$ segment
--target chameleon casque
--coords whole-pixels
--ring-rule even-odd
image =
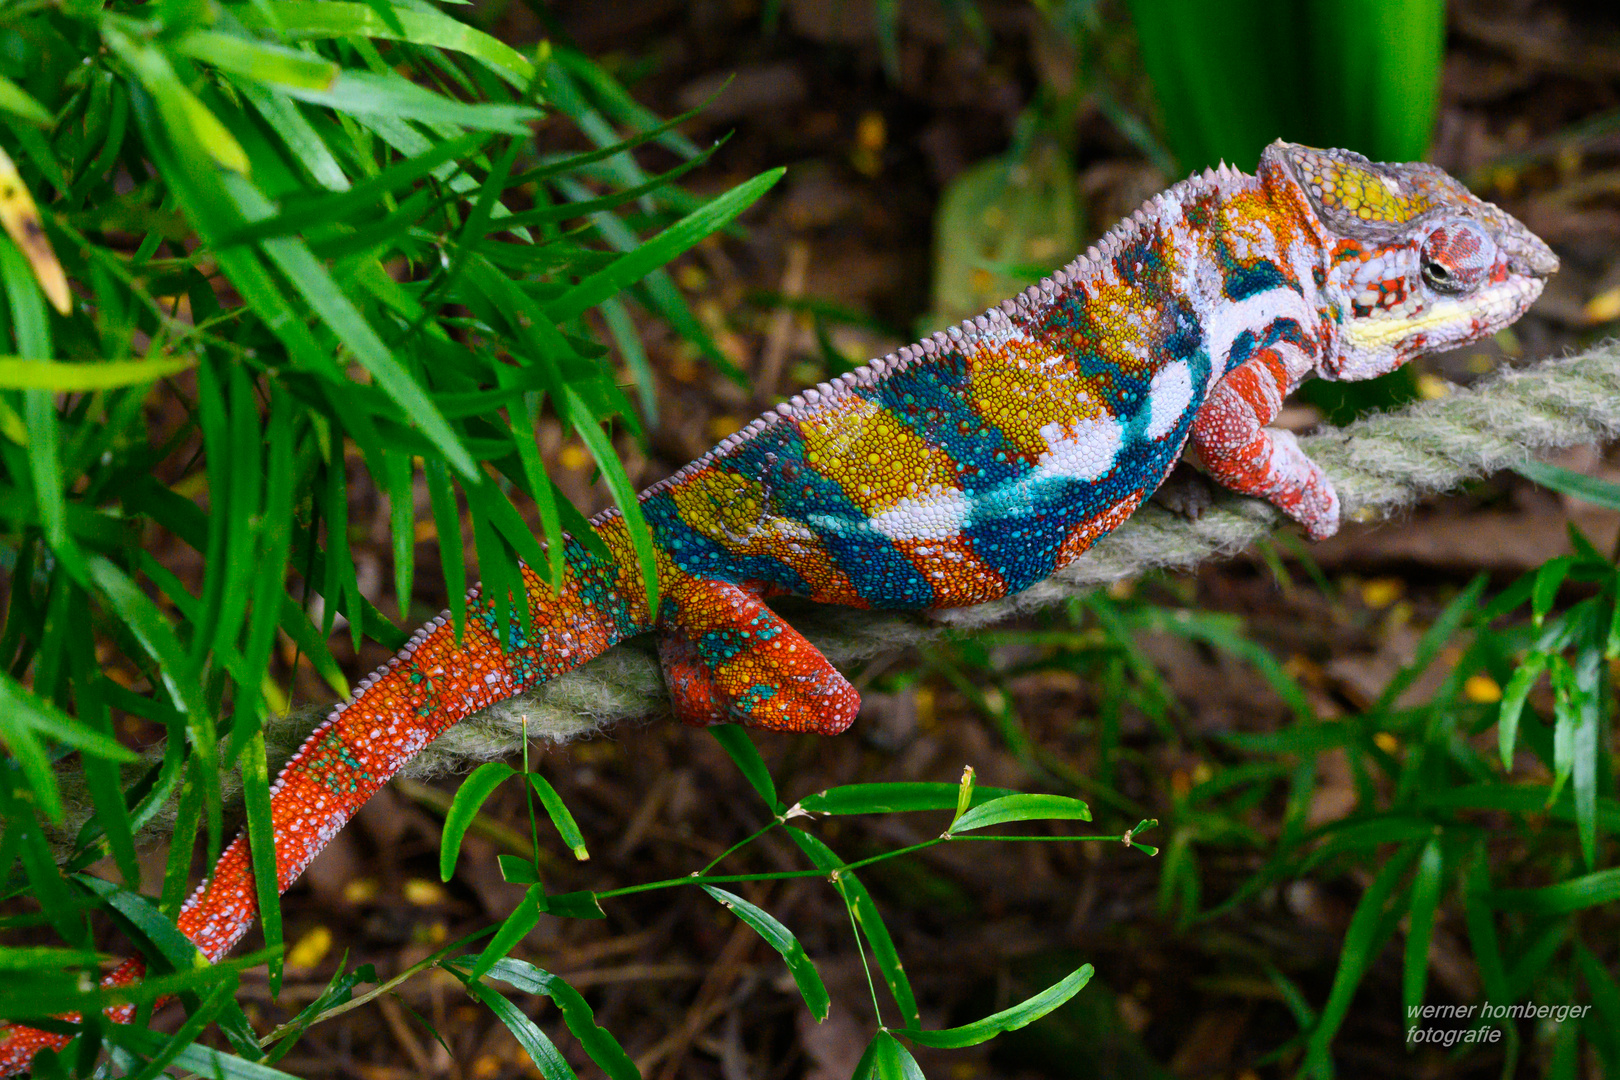
[[[1319,540],[1339,529],[1339,503],[1329,480],[1287,433],[1267,428],[1285,397],[1306,378],[1365,379],[1492,334],[1521,316],[1559,264],[1551,250],[1518,221],[1428,164],[1379,165],[1353,153],[1277,142],[1264,151],[1255,177],[1222,166],[1167,189],[1061,271],[985,314],[792,398],[639,497],[656,542],[663,604],[652,616],[621,515],[609,510],[591,523],[615,557],[606,562],[569,538],[566,589],[556,595],[529,569],[523,575],[536,635],[514,624],[498,642],[493,606],[474,588],[460,645],[446,613],[424,626],[307,740],[272,787],[279,887],[284,891],[357,809],[406,761],[459,719],[586,662],[628,636],[654,630],[676,717],[693,725],[737,721],[774,730],[836,734],[852,722],[860,702],[850,683],[764,602],[785,593],[852,607],[933,610],[973,604],[1023,590],[1078,556],[1152,494],[1188,444],[1201,467],[1223,486],[1271,501]],[[245,833],[240,835],[179,913],[178,927],[215,961],[249,929],[257,909]],[[37,1049],[64,1045],[63,1035],[0,1027],[0,1075],[24,1070]],[[128,960],[104,981],[117,986],[140,976],[142,961]],[[126,1022],[132,1006],[108,1010]]]

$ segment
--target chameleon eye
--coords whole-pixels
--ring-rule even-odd
[[[1489,234],[1472,222],[1456,221],[1438,227],[1424,240],[1420,254],[1422,278],[1431,289],[1446,294],[1457,295],[1470,293],[1486,279],[1496,259],[1496,247]]]

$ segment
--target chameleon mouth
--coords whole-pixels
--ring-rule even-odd
[[[1330,378],[1356,378],[1354,356],[1398,354],[1403,360],[1417,351],[1431,351],[1438,347],[1459,347],[1483,338],[1512,323],[1524,313],[1544,290],[1545,277],[1519,277],[1481,289],[1465,298],[1438,297],[1420,312],[1359,319],[1345,326],[1343,332],[1348,345],[1335,364],[1326,365],[1323,374]]]

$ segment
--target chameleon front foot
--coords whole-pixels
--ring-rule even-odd
[[[667,595],[658,621],[659,651],[676,718],[685,723],[697,726],[736,722],[775,730],[835,735],[849,726],[859,709],[859,696],[851,685],[822,655],[753,592],[729,583],[694,580],[681,584]]]

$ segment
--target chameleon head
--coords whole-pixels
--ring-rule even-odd
[[[1417,355],[1455,348],[1487,336],[1517,320],[1540,294],[1547,278],[1559,268],[1552,250],[1515,218],[1479,198],[1432,164],[1378,164],[1345,150],[1319,150],[1279,141],[1265,149],[1259,170],[1266,186],[1302,211],[1324,254],[1316,276],[1324,327],[1336,338],[1338,347],[1325,349],[1316,374],[1329,379],[1366,379],[1398,368]]]

